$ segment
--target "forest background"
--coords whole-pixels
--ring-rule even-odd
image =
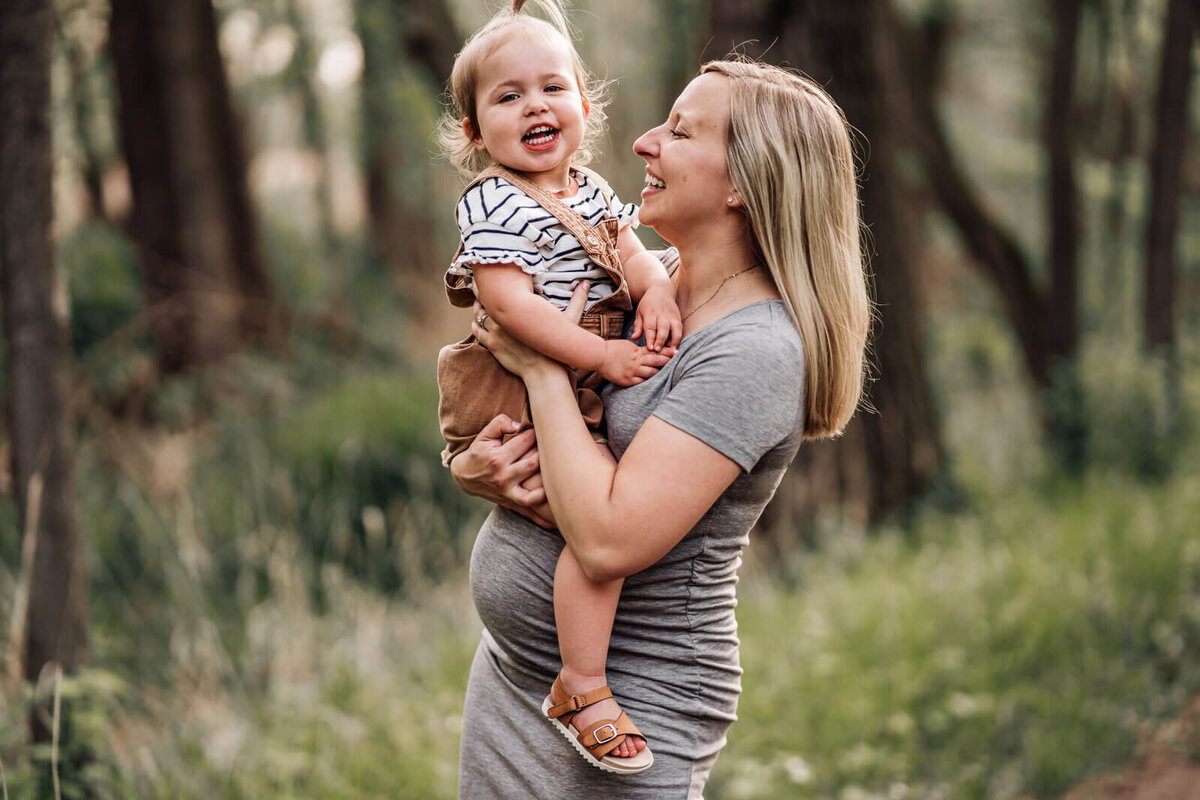
[[[472,0],[6,0],[0,9],[0,286],[5,333],[0,366],[5,418],[0,453],[0,790],[14,798],[453,798],[462,695],[479,628],[466,587],[466,558],[486,507],[461,495],[440,465],[433,364],[438,347],[465,335],[467,320],[441,297],[440,275],[457,241],[451,212],[461,184],[431,138],[453,55],[489,11]],[[571,11],[584,61],[610,82],[609,137],[598,167],[625,199],[636,199],[643,171],[628,145],[659,120],[699,64],[734,49],[801,69],[828,87],[855,125],[877,312],[870,403],[839,441],[806,446],[753,535],[740,585],[745,695],[708,798],[993,798],[1095,796],[1135,784],[1162,797],[1195,797],[1200,679],[1200,164],[1195,3],[1188,0],[608,0],[577,0]]]

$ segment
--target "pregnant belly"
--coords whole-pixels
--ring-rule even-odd
[[[470,581],[475,607],[484,625],[501,651],[501,656],[516,670],[541,682],[552,680],[560,665],[553,609],[553,573],[564,542],[558,534],[540,529],[512,512],[497,508],[486,519],[477,537],[471,556]]]
[[[622,686],[623,698],[649,705],[682,709],[695,716],[731,720],[740,688],[733,581],[712,586],[697,586],[691,573],[690,544],[685,543],[656,566],[627,579],[613,626],[607,667],[609,680]],[[477,536],[471,559],[471,586],[477,612],[490,635],[490,644],[510,680],[532,691],[544,691],[561,666],[553,609],[555,567],[564,544],[559,534],[540,529],[511,512],[499,508],[488,517]]]

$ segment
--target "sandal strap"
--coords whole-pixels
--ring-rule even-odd
[[[644,736],[626,714],[622,712],[617,720],[601,720],[585,728],[577,737],[578,741],[597,758],[602,758],[622,744],[628,735]]]
[[[556,702],[547,709],[547,714],[549,718],[555,719],[565,714],[572,713],[603,700],[612,698],[613,694],[608,686],[597,688],[579,695],[567,695],[560,682],[557,678],[551,692],[551,699]]]

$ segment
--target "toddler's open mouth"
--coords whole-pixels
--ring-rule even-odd
[[[535,147],[548,144],[554,141],[559,134],[559,130],[548,125],[538,125],[526,132],[522,138],[524,143]]]

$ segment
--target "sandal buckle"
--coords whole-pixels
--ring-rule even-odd
[[[597,744],[604,744],[614,739],[619,735],[613,723],[605,723],[593,731],[593,736],[595,737]],[[604,738],[601,738],[600,732],[606,729],[611,733]]]

